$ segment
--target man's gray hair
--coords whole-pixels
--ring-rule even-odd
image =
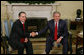
[[[61,17],[61,13],[57,11],[56,11],[54,12],[53,13],[53,17],[54,15],[55,14],[59,14]]]

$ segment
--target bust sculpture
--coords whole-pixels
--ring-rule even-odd
[[[81,9],[77,9],[77,13],[76,11],[77,16],[75,20],[77,21],[81,21],[81,16],[80,18],[81,13]]]

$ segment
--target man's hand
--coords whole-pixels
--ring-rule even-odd
[[[56,42],[59,43],[61,42],[62,38],[61,36],[59,39],[58,38]]]
[[[31,32],[33,33],[30,33],[32,37],[35,37],[37,34],[35,32]]]
[[[28,39],[26,37],[24,42],[27,43],[28,41]]]

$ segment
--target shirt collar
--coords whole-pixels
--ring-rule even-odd
[[[23,24],[25,23],[21,21],[22,25]]]

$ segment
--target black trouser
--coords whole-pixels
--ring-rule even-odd
[[[26,42],[28,43],[23,43],[24,46],[18,50],[18,54],[23,54],[24,50],[24,47],[26,49],[26,53],[29,54],[33,54],[33,52],[32,43],[30,42]]]

